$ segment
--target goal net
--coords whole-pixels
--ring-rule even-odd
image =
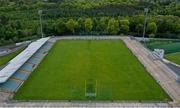
[[[90,80],[85,80],[85,96],[88,98],[92,99],[96,97],[97,95],[97,80],[89,79]]]

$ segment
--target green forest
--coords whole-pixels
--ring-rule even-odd
[[[145,16],[144,8],[148,8],[147,22],[146,37],[165,38],[180,38],[180,2],[177,0],[0,0],[0,45],[8,44],[21,41],[37,38],[41,36],[40,28],[40,24],[38,10],[42,10],[42,20],[43,30],[44,36],[48,36],[77,35],[125,35],[142,36],[143,29]]]

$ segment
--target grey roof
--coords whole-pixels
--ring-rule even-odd
[[[0,83],[2,83],[6,82],[19,68],[33,55],[46,41],[50,38],[48,37],[44,38],[42,38],[38,40],[33,42],[23,51],[9,62],[7,66],[3,68],[0,72]]]

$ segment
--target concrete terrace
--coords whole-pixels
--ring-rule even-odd
[[[129,37],[126,37],[122,38],[124,42],[125,42],[128,47],[141,62],[146,68],[148,71],[159,83],[170,96],[173,100],[174,103],[179,103],[180,101],[180,85],[175,81],[180,77],[174,72],[160,60],[155,58],[151,52],[147,49],[143,47],[144,46],[135,40],[129,38]]]

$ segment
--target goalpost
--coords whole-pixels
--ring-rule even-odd
[[[88,80],[85,80],[85,97],[90,98],[95,98],[97,95],[97,80],[93,80],[92,79]]]

